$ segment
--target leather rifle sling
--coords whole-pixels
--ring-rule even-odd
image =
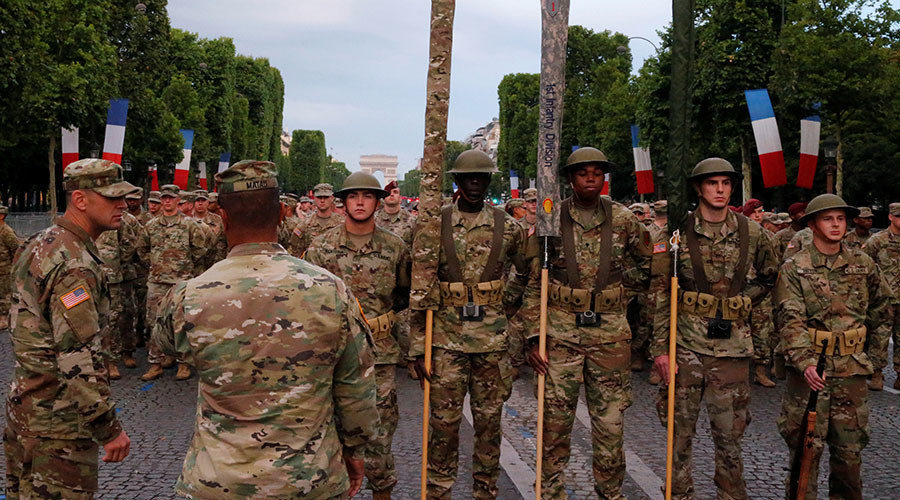
[[[695,226],[698,222],[698,215],[696,212],[688,219],[685,233],[694,277],[696,290],[702,293],[712,294],[711,287],[706,275]],[[748,220],[744,215],[736,214],[738,222],[739,252],[738,262],[735,268],[734,278],[731,282],[729,290],[729,296],[736,296],[742,291],[749,267],[749,225]]]
[[[568,285],[573,288],[581,288],[578,266],[575,249],[574,232],[574,222],[570,213],[572,199],[568,198],[561,203],[561,223],[563,250],[566,266]],[[601,226],[600,259],[599,267],[594,287],[594,293],[602,292],[608,283],[610,274],[612,237],[612,215],[611,202],[601,197],[601,205],[606,216]]]
[[[442,207],[441,239],[443,251],[446,256],[448,273],[451,281],[456,282],[463,282],[463,275],[461,266],[453,239],[452,228],[452,205]],[[481,274],[480,282],[486,282],[499,278],[501,268],[498,264],[502,253],[504,230],[504,219],[506,215],[502,210],[492,207],[494,221],[491,248],[486,265]]]

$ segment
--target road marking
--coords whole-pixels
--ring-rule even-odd
[[[534,485],[535,475],[534,470],[523,461],[519,454],[509,441],[504,437],[501,438],[501,447],[500,464],[524,499],[535,498]],[[474,423],[470,405],[470,396],[467,394],[464,401],[463,413],[467,421],[474,427]]]
[[[647,496],[654,500],[659,500],[663,499],[662,492],[663,482],[641,459],[638,455],[625,446],[624,451],[626,459],[626,472],[644,492]],[[579,398],[578,405],[576,411],[576,417],[581,424],[585,426],[590,430],[591,424],[589,413],[587,408],[583,401]]]

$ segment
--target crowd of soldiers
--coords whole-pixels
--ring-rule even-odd
[[[148,195],[123,180],[121,167],[107,160],[81,159],[64,170],[67,210],[54,225],[22,242],[0,221],[0,266],[15,282],[0,282],[5,298],[12,296],[9,325],[17,362],[7,402],[7,498],[92,498],[97,489],[97,447],[105,448],[104,462],[122,461],[131,444],[117,417],[108,380],[120,378],[119,363],[136,368],[135,349],[146,343],[150,368],[141,378],[152,381],[177,364],[176,379],[199,378],[197,422],[175,492],[191,499],[347,498],[358,492],[366,478],[376,500],[388,499],[398,480],[390,445],[398,423],[396,366],[430,387],[427,497],[448,500],[457,477],[463,400],[469,395],[475,432],[472,472],[474,499],[498,497],[502,408],[525,363],[545,379],[542,498],[564,498],[572,430],[582,385],[590,416],[595,490],[599,498],[624,499],[624,413],[632,403],[631,374],[651,361],[651,382],[660,385],[657,406],[661,424],[667,424],[667,384],[676,384],[673,499],[696,498],[692,478],[692,442],[704,398],[715,448],[717,497],[747,499],[741,455],[742,436],[750,418],[750,380],[773,388],[769,367],[786,383],[778,427],[793,455],[800,448],[803,411],[811,389],[820,391],[809,499],[816,498],[818,458],[826,443],[830,452],[830,496],[861,499],[860,453],[868,441],[867,390],[881,390],[890,337],[900,339],[900,203],[890,204],[890,228],[870,236],[872,209],[850,207],[834,194],[791,205],[786,213],[766,212],[758,199],[728,207],[741,175],[723,158],[700,161],[688,179],[698,205],[681,229],[677,254],[667,233],[667,201],[622,205],[600,194],[610,163],[600,150],[584,146],[570,155],[559,171],[574,193],[560,203],[560,236],[541,243],[535,231],[539,194],[532,187],[501,209],[484,202],[496,165],[481,151],[462,152],[449,172],[460,189],[442,208],[439,234],[421,234],[395,183],[382,187],[375,177],[361,172],[350,175],[337,192],[329,184],[316,185],[310,198],[281,193],[272,163],[245,160],[216,175],[217,193],[166,185]],[[434,312],[430,371],[425,365],[426,311],[409,310],[412,259],[436,261],[440,304]],[[669,359],[670,279],[674,270],[678,280],[676,359]],[[541,304],[542,252],[549,270],[548,303]],[[546,352],[540,353],[541,306],[546,306]],[[413,238],[424,248],[437,253],[413,255]],[[825,373],[816,372],[816,359],[825,352]],[[675,382],[669,380],[669,363],[677,365]]]

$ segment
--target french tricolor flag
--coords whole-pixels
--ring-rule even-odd
[[[751,119],[763,176],[764,186],[768,188],[787,184],[784,158],[779,131],[767,89],[745,90],[745,95]]]
[[[103,150],[103,159],[112,161],[118,164],[122,164],[122,156],[124,141],[129,100],[124,99],[111,99],[108,111],[106,129]]]
[[[517,173],[514,170],[510,169],[510,182],[511,198],[519,198],[519,181]]]
[[[649,149],[639,147],[639,127],[636,125],[631,125],[631,134],[638,194],[649,194],[654,192],[654,185],[652,173],[652,168]]]
[[[801,135],[800,158],[798,174],[796,185],[801,188],[812,189],[817,164],[820,138],[821,121],[819,115],[815,115],[801,119]]]
[[[206,190],[207,188],[207,171],[206,162],[201,161],[199,164],[199,176],[198,181],[200,188]]]
[[[78,160],[79,158],[79,130],[76,126],[69,129],[65,128],[61,128],[62,138],[61,142],[62,150],[62,165],[63,171],[70,164]]]
[[[217,172],[220,173],[229,168],[231,155],[229,151],[221,154],[220,159],[218,164],[218,168]]]
[[[603,195],[609,195],[610,185],[610,173],[606,172],[604,176],[604,183],[600,194]]]
[[[192,144],[194,135],[194,131],[192,130],[181,129],[180,131],[184,139],[184,143],[183,158],[181,162],[176,165],[174,180],[174,184],[178,185],[180,189],[187,189],[188,177],[189,177],[190,163],[192,148]]]
[[[151,182],[151,191],[159,191],[160,187],[159,188],[158,172],[157,167],[158,166],[154,165],[150,167],[148,172],[150,176]]]

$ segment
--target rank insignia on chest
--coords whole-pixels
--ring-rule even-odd
[[[66,308],[67,310],[91,298],[90,294],[86,290],[83,286],[80,286],[60,297],[60,300]]]
[[[666,242],[659,242],[654,245],[653,250],[653,254],[665,253],[667,251],[667,247]]]
[[[845,270],[845,274],[867,274],[867,268],[864,266],[848,266]]]

